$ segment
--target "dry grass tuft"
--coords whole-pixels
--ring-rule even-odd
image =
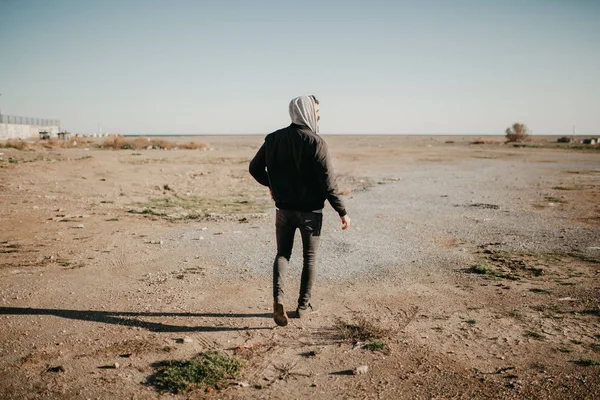
[[[60,147],[61,143],[58,139],[48,139],[46,140],[42,140],[38,141],[38,145],[39,145],[46,149],[52,150],[57,148]]]
[[[83,137],[71,137],[68,142],[63,142],[63,147],[76,147],[87,146],[95,144],[96,142],[92,139],[87,138]]]
[[[343,340],[354,343],[367,341],[370,340],[378,340],[383,338],[389,336],[390,332],[389,330],[376,326],[364,317],[359,317],[352,323],[340,320],[336,322],[335,326],[342,336]]]
[[[113,150],[117,150],[121,149],[126,150],[137,150],[145,148],[149,145],[146,139],[142,137],[133,139],[128,139],[123,137],[117,136],[118,137],[108,138],[102,143],[101,147],[112,148]]]
[[[172,141],[164,139],[154,139],[149,141],[149,146],[150,144],[153,148],[164,149],[168,150],[173,149],[177,147],[176,143]]]
[[[141,150],[150,148],[155,149],[161,149],[168,150],[180,148],[187,149],[205,149],[209,147],[207,143],[193,141],[189,143],[179,146],[173,141],[165,139],[151,139],[146,137],[128,138],[117,136],[119,137],[109,138],[102,143],[101,147],[110,148],[116,150]]]
[[[204,142],[199,142],[193,141],[189,143],[187,143],[181,146],[184,149],[196,150],[199,149],[206,149],[210,146],[208,144]]]
[[[19,150],[28,150],[29,146],[28,142],[21,140],[9,140],[4,143],[5,144],[0,144],[0,148],[11,148]]]

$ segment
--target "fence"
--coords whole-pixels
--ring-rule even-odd
[[[6,115],[0,115],[0,123],[22,125],[47,126],[60,126],[60,120],[46,119],[43,118],[25,117]]]

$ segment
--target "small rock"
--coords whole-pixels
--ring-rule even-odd
[[[113,365],[114,368],[117,369],[121,366],[120,365],[118,362],[115,362]]]
[[[357,367],[354,371],[354,374],[357,375],[361,374],[365,374],[368,372],[369,368],[367,365]]]
[[[55,373],[61,372],[65,372],[65,368],[64,367],[59,365],[59,366],[54,367],[50,367],[45,371],[48,372],[57,372]]]
[[[242,381],[244,382],[237,382],[236,384],[241,387],[246,388],[246,387],[250,387],[250,384],[248,382]]]
[[[193,339],[187,336],[185,336],[185,337],[177,339],[176,340],[177,343],[193,343]]]
[[[82,229],[84,228],[84,224],[80,224],[75,228]]]

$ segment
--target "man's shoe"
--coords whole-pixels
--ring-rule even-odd
[[[318,311],[310,304],[306,305],[308,306],[302,307],[298,307],[296,311],[297,315],[298,318],[302,319],[311,317],[318,313]]]
[[[279,326],[286,326],[288,323],[288,318],[286,312],[285,312],[283,304],[275,302],[274,301],[273,310],[273,316],[275,323]]]

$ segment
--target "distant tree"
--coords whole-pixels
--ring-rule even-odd
[[[529,136],[529,131],[528,127],[524,124],[517,122],[513,124],[513,125],[506,129],[506,137],[509,142],[522,142],[527,140]]]

